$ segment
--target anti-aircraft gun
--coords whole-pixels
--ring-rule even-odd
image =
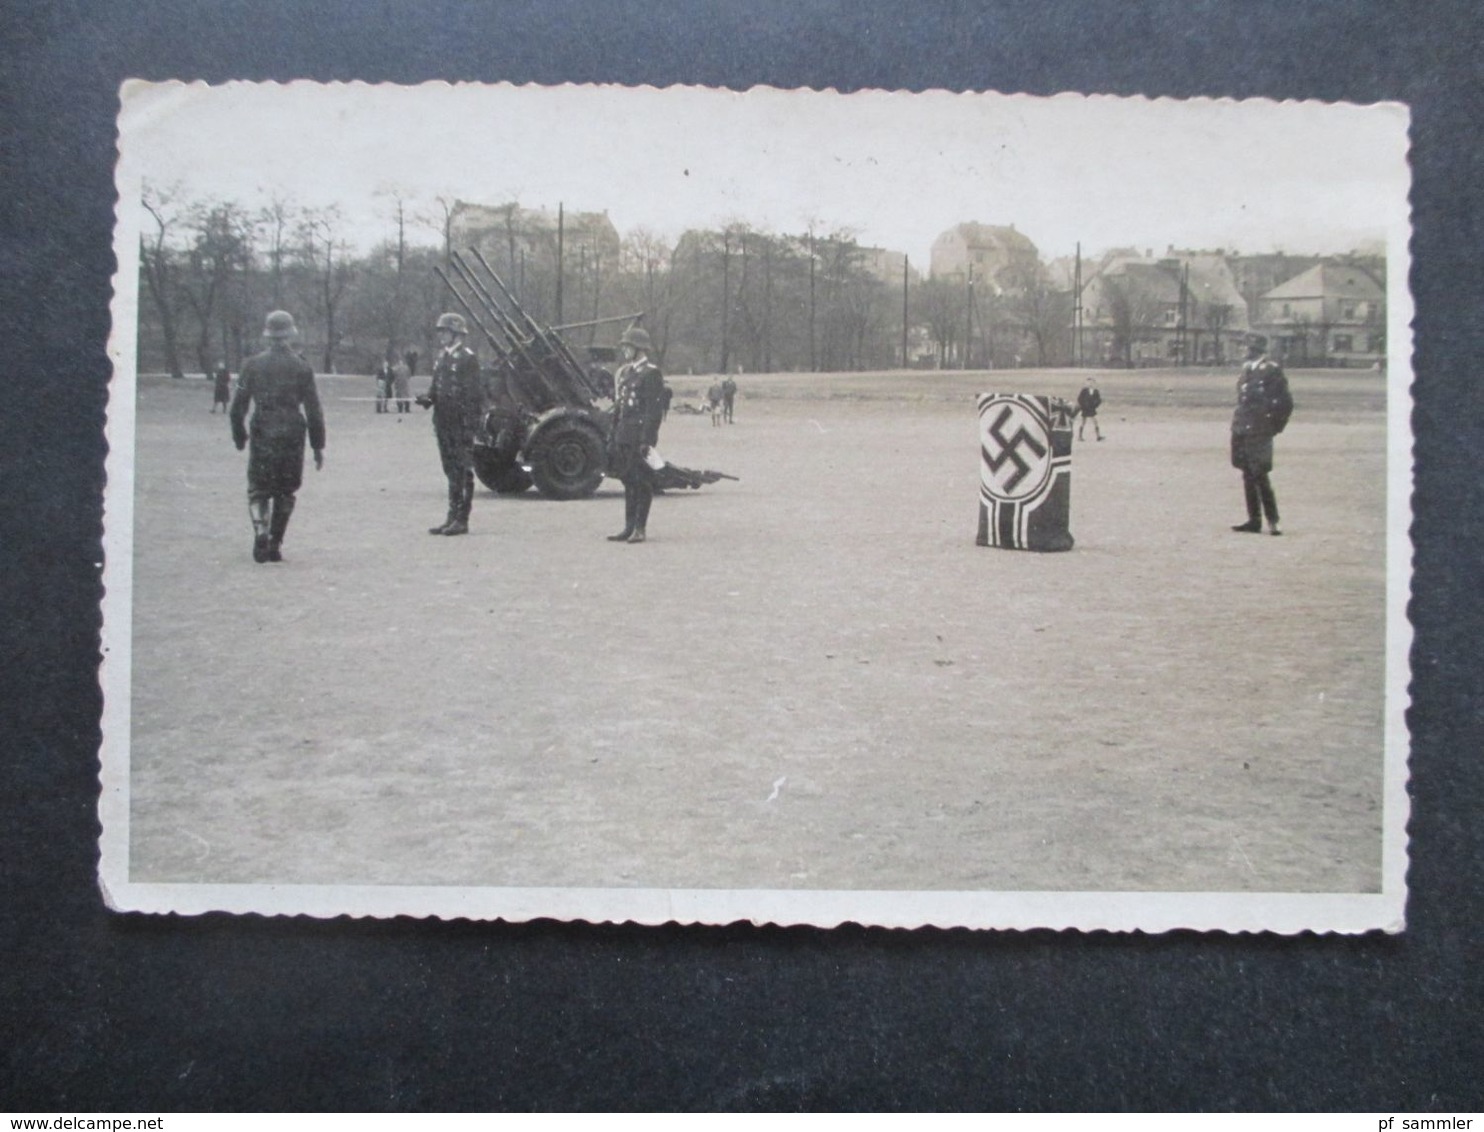
[[[547,498],[566,500],[591,497],[604,477],[613,411],[600,403],[613,397],[613,376],[592,358],[584,365],[561,336],[561,331],[619,322],[636,325],[644,316],[640,313],[551,328],[529,314],[477,249],[470,248],[468,257],[453,252],[448,273],[435,266],[435,271],[494,352],[494,364],[486,370],[492,402],[474,442],[474,470],[483,485],[501,494],[518,494],[534,485]],[[658,488],[696,488],[731,476],[709,470],[695,471],[666,464],[657,474]]]

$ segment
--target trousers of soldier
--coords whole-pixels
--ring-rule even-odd
[[[473,431],[439,427],[436,432],[443,471],[448,481],[450,510],[456,514],[462,513],[472,498],[474,477],[473,464]]]
[[[1244,494],[1249,519],[1256,523],[1264,514],[1270,523],[1276,524],[1279,520],[1276,498],[1267,473],[1260,473],[1244,470],[1243,475]]]

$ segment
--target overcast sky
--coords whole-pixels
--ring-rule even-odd
[[[850,227],[864,243],[906,252],[924,268],[933,239],[962,220],[1016,226],[1049,258],[1117,246],[1235,248],[1245,252],[1338,252],[1365,240],[1406,240],[1408,176],[1405,108],[1301,103],[1145,100],[1108,97],[792,92],[760,88],[744,93],[689,88],[289,85],[235,83],[213,88],[198,84],[131,84],[125,89],[119,182],[122,200],[137,199],[139,179],[256,206],[274,192],[306,205],[340,204],[354,243],[363,248],[392,235],[388,189],[429,205],[439,194],[478,203],[607,211],[621,234],[641,225],[673,239],[686,229],[738,220],[777,231]]]

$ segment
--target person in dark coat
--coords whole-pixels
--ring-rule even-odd
[[[626,361],[616,375],[615,415],[609,455],[609,471],[620,479],[625,488],[625,526],[621,532],[607,537],[609,541],[635,543],[646,542],[646,528],[655,488],[655,471],[647,459],[656,444],[663,414],[665,385],[660,370],[649,358],[653,347],[647,331],[637,327],[626,330],[621,339]]]
[[[442,349],[434,361],[432,383],[427,394],[417,399],[419,404],[433,409],[433,422],[443,469],[448,482],[448,513],[444,523],[428,529],[430,534],[451,536],[467,534],[474,489],[473,442],[483,414],[484,394],[478,357],[464,343],[468,327],[462,315],[446,312],[437,319],[436,332]]]
[[[225,361],[218,361],[212,370],[213,386],[213,401],[211,413],[215,414],[218,404],[224,413],[228,412],[231,398],[231,376]]]
[[[397,414],[409,413],[411,408],[410,389],[411,368],[405,360],[398,359],[392,366],[393,387],[395,391]]]
[[[1093,377],[1089,376],[1086,380],[1084,387],[1078,392],[1077,405],[1080,416],[1078,431],[1078,440],[1082,440],[1086,421],[1093,422],[1097,442],[1103,440],[1097,416],[1102,399]]]
[[[738,387],[734,379],[728,376],[722,385],[724,411],[723,415],[726,423],[732,423],[735,399]]]
[[[1261,533],[1266,515],[1270,535],[1281,535],[1278,507],[1269,476],[1273,466],[1273,438],[1285,429],[1294,407],[1286,376],[1281,367],[1266,354],[1267,338],[1254,334],[1249,340],[1248,357],[1242,368],[1237,387],[1237,404],[1231,424],[1231,464],[1242,473],[1248,521],[1233,527],[1234,532]]]
[[[275,310],[266,317],[264,333],[270,348],[244,362],[230,412],[231,435],[239,452],[251,442],[247,473],[249,512],[254,532],[253,559],[257,563],[282,561],[281,547],[302,481],[306,432],[317,470],[323,468],[326,439],[324,418],[311,367],[289,345],[297,331],[291,314]],[[250,405],[254,409],[250,425],[247,418]]]

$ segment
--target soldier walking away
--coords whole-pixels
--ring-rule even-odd
[[[1237,385],[1237,403],[1231,426],[1231,464],[1242,472],[1248,522],[1232,527],[1235,532],[1260,533],[1266,516],[1270,535],[1281,535],[1277,503],[1269,478],[1273,465],[1273,439],[1285,429],[1294,407],[1287,380],[1280,366],[1266,355],[1267,339],[1259,334],[1249,338],[1248,357],[1242,368]]]
[[[625,525],[623,531],[607,537],[609,541],[635,543],[646,542],[646,526],[655,488],[655,472],[646,459],[656,444],[663,413],[663,393],[665,386],[660,370],[649,358],[653,346],[647,331],[636,327],[625,331],[620,342],[626,361],[616,375],[615,414],[609,457],[609,469],[625,486]]]
[[[441,349],[434,362],[432,382],[427,394],[417,399],[420,406],[433,408],[433,422],[443,469],[448,482],[448,512],[444,523],[429,529],[429,534],[453,536],[467,534],[474,488],[473,444],[483,411],[483,391],[478,357],[464,343],[468,327],[462,315],[444,312],[437,320],[436,332]]]
[[[737,383],[728,375],[722,386],[724,410],[724,419],[726,423],[732,423],[734,404],[737,391]]]
[[[211,413],[215,413],[219,404],[224,414],[228,412],[231,395],[231,376],[225,361],[218,361],[212,370],[213,386],[213,401]]]
[[[1096,416],[1102,400],[1094,378],[1089,376],[1078,395],[1077,404],[1080,417],[1078,428],[1078,441],[1082,440],[1085,424],[1089,419],[1094,427],[1096,439],[1100,442],[1104,439]]]
[[[317,471],[324,464],[325,423],[312,369],[289,345],[297,332],[292,316],[283,310],[268,313],[263,334],[270,346],[244,363],[230,412],[230,422],[234,442],[239,452],[251,442],[247,473],[249,512],[254,532],[253,559],[257,563],[282,561],[281,547],[302,481],[306,428]],[[249,406],[254,407],[250,426],[247,420]]]
[[[718,428],[722,422],[724,394],[723,382],[715,381],[708,387],[707,400],[713,426]]]

